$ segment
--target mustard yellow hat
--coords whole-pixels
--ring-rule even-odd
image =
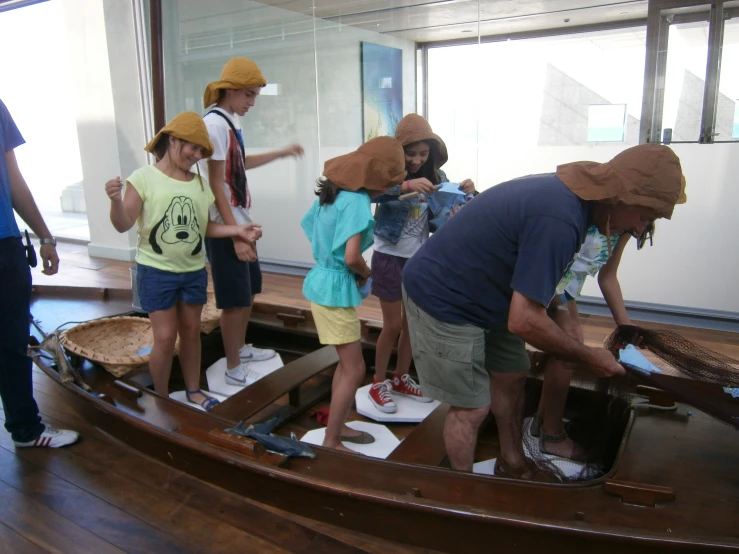
[[[370,190],[381,191],[403,182],[406,176],[404,151],[401,145],[394,137],[382,136],[370,140],[353,152],[327,160],[324,165],[324,176],[341,189],[355,191],[361,188]]]
[[[147,152],[154,153],[154,149],[164,132],[179,139],[201,146],[204,150],[204,157],[209,158],[212,156],[214,148],[210,140],[207,128],[201,116],[194,112],[187,111],[179,114],[167,123],[144,148]]]
[[[205,90],[203,100],[205,109],[218,101],[218,91],[222,89],[245,89],[259,86],[263,88],[267,83],[258,66],[250,59],[243,57],[236,57],[227,62],[222,71],[220,80],[209,84]]]
[[[676,204],[685,203],[687,199],[685,192],[686,183],[678,156],[667,146],[656,144],[642,144],[625,150],[606,163],[586,162],[576,162],[557,166],[556,176],[576,195],[585,201],[597,201],[610,204],[622,203],[628,205],[647,207],[655,210],[663,218],[670,219]]]

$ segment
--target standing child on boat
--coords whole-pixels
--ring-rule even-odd
[[[369,391],[369,398],[378,410],[387,414],[398,410],[390,392],[407,396],[421,402],[431,402],[430,398],[424,397],[419,386],[409,374],[412,355],[405,314],[402,308],[401,278],[404,265],[429,237],[429,214],[432,210],[427,200],[447,178],[441,168],[448,159],[446,147],[441,138],[433,132],[427,120],[418,114],[408,114],[398,124],[394,137],[403,145],[408,179],[373,201],[378,202],[374,235],[374,250],[371,262],[373,271],[372,294],[379,298],[383,317],[382,331],[377,339],[374,382]],[[397,364],[392,379],[387,379],[387,369],[396,338],[398,342]],[[473,180],[466,179],[460,184],[466,194],[476,193]],[[419,193],[404,200],[398,199],[402,194]]]
[[[208,221],[208,209],[215,199],[207,183],[199,174],[193,174],[190,170],[201,158],[211,156],[213,149],[203,119],[195,112],[183,112],[170,121],[144,149],[157,157],[157,163],[137,169],[126,181],[125,194],[122,198],[123,184],[119,177],[108,181],[104,187],[111,201],[110,219],[117,231],[126,232],[138,221],[137,272],[137,286],[142,308],[149,313],[154,337],[149,363],[156,393],[166,396],[176,340],[179,334],[179,354],[189,402],[200,404],[206,411],[218,404],[217,400],[204,394],[199,388],[201,347],[200,338],[200,318],[203,305],[207,302],[207,278],[203,237],[236,237],[252,245],[262,235],[258,225],[221,225]]]
[[[375,224],[370,207],[370,195],[379,193],[402,182],[406,175],[404,155],[400,143],[391,137],[378,137],[367,142],[354,152],[328,160],[324,166],[324,174],[318,182],[317,199],[303,219],[301,224],[311,243],[316,265],[304,280],[303,293],[311,303],[311,309],[321,343],[335,345],[339,356],[339,362],[334,375],[328,425],[323,446],[346,450],[341,441],[368,443],[374,440],[370,435],[353,430],[344,424],[356,391],[366,371],[360,341],[360,324],[355,307],[361,303],[360,287],[366,284],[371,272],[361,253],[372,245],[372,231]]]
[[[204,107],[208,110],[204,117],[214,152],[200,162],[200,171],[207,176],[216,202],[210,209],[210,220],[230,225],[251,223],[251,197],[245,172],[284,157],[302,156],[303,148],[295,143],[280,150],[247,156],[242,133],[241,118],[253,107],[260,92],[267,83],[258,66],[252,61],[243,57],[236,57],[227,62],[222,71],[220,80],[209,84],[204,92]],[[206,245],[213,281],[217,308],[221,309],[220,325],[226,358],[226,383],[236,386],[247,386],[261,376],[248,368],[248,362],[266,360],[275,356],[275,350],[257,348],[250,344],[245,344],[245,337],[255,295],[262,291],[262,275],[256,252],[249,244],[236,238],[207,238]]]

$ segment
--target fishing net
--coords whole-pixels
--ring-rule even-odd
[[[604,346],[618,359],[618,350],[629,344],[637,346],[648,359],[662,370],[664,374],[690,378],[718,384],[727,387],[739,387],[739,362],[728,357],[692,342],[671,331],[646,329],[636,326],[620,326],[606,339]]]
[[[534,415],[524,420],[521,436],[525,454],[543,470],[564,482],[591,480],[605,474],[613,464],[632,409],[647,407],[651,410],[675,410],[677,405],[655,405],[643,396],[637,386],[644,385],[666,391],[672,399],[688,403],[723,422],[738,427],[737,416],[739,409],[732,394],[739,385],[739,362],[688,340],[671,331],[648,329],[635,326],[620,326],[606,340],[604,345],[618,360],[619,350],[630,344],[662,372],[654,375],[630,374],[626,378],[599,379],[586,391],[575,386],[570,387],[564,416],[567,436],[586,450],[583,458],[588,462],[579,462],[550,453],[557,450],[557,445],[551,443],[545,444],[540,420]],[[541,374],[547,365],[543,359],[536,364],[532,361],[533,374]],[[536,405],[528,406],[526,413],[535,413]],[[531,397],[538,402],[538,394]]]

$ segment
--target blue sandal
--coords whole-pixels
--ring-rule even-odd
[[[221,402],[215,398],[207,396],[201,389],[198,389],[194,391],[186,391],[186,397],[189,403],[198,404],[207,412],[208,412],[217,405]],[[191,399],[190,394],[198,394],[198,393],[202,394],[205,398],[202,402],[198,402]]]

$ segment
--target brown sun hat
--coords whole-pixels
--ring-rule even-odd
[[[642,144],[625,150],[606,163],[582,161],[557,166],[556,176],[574,193],[583,200],[615,204],[619,203],[650,208],[656,211],[659,217],[670,219],[675,205],[686,201],[685,188],[685,179],[683,175],[679,158],[669,147],[657,144]]]
[[[154,149],[164,132],[179,139],[201,146],[204,150],[204,158],[211,158],[214,148],[210,140],[207,128],[201,116],[194,112],[187,111],[179,114],[167,123],[144,148],[147,152],[154,153]]]
[[[403,147],[422,141],[435,143],[438,154],[436,158],[436,167],[433,169],[438,169],[444,165],[448,160],[448,154],[446,146],[442,139],[436,134],[432,130],[431,126],[425,118],[415,113],[411,113],[402,118],[396,127],[395,138],[400,142]]]
[[[243,57],[236,57],[228,61],[225,65],[222,71],[220,80],[212,83],[208,84],[205,90],[203,99],[204,107],[206,108],[216,103],[218,99],[218,91],[222,89],[245,89],[259,86],[264,87],[267,83],[258,66],[250,59]]]
[[[370,190],[381,191],[403,182],[407,173],[405,169],[405,158],[402,146],[394,137],[382,136],[370,140],[353,152],[327,160],[324,165],[323,173],[325,177],[340,188],[345,190],[356,191],[362,188]]]

